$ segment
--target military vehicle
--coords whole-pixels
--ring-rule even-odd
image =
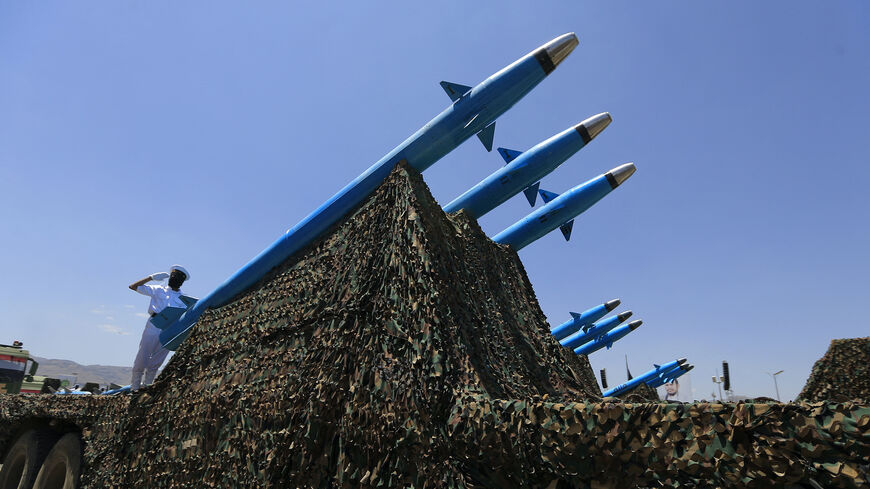
[[[30,356],[28,351],[23,349],[23,344],[15,340],[12,345],[0,344],[0,393],[18,394],[37,393],[42,393],[45,377],[35,376],[38,366],[38,362]]]

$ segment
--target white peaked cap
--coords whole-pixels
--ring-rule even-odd
[[[190,280],[190,275],[188,271],[183,267],[179,265],[175,264],[177,265],[173,265],[170,267],[170,271],[172,271],[177,270],[181,272],[186,276],[186,280]]]

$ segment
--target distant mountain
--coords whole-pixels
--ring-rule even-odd
[[[34,357],[39,364],[37,375],[49,377],[73,380],[73,377],[77,378],[77,382],[82,385],[88,382],[94,382],[103,385],[114,383],[120,385],[126,385],[130,383],[133,367],[94,365],[82,365],[72,361],[59,359],[50,359]]]

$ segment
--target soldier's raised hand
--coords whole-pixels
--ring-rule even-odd
[[[170,274],[166,272],[159,272],[155,273],[150,276],[152,280],[156,281],[160,281],[164,280],[168,278]]]

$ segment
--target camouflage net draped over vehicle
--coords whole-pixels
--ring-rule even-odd
[[[559,403],[537,399],[509,401],[467,397],[456,404],[449,423],[451,436],[459,442],[457,455],[475,459],[477,465],[499,469],[489,472],[489,487],[519,487],[518,480],[540,487],[633,487],[637,485],[674,487],[690,483],[705,487],[749,487],[766,488],[813,480],[827,487],[862,487],[868,483],[867,477],[870,460],[870,408],[851,404],[800,403],[673,404],[663,403],[624,404],[620,402]],[[504,453],[522,455],[505,464]]]
[[[208,436],[208,428],[182,435],[162,434],[163,447],[141,454],[136,446],[127,446],[127,431],[138,423],[124,421],[154,400],[146,394],[135,397],[0,396],[0,443],[8,443],[11,433],[2,428],[38,416],[86,426],[86,487],[537,487],[544,488],[705,487],[767,488],[814,480],[823,487],[866,488],[870,456],[870,408],[849,403],[787,403],[690,404],[597,402],[554,402],[537,397],[520,400],[499,400],[472,394],[457,398],[440,433],[451,452],[431,461],[433,468],[441,467],[440,478],[420,478],[417,484],[410,482],[419,471],[406,466],[404,472],[395,471],[396,461],[416,455],[414,451],[382,452],[385,462],[358,467],[357,475],[308,473],[302,465],[280,473],[263,473],[272,460],[290,464],[294,453],[273,450],[276,442],[289,436],[311,444],[312,433],[303,428],[294,436],[289,428],[265,427],[253,432],[238,416],[225,421],[211,420],[216,426],[231,424],[237,434],[217,449],[205,451],[200,441]],[[341,457],[355,448],[343,446],[332,456]],[[204,475],[221,473],[220,482]],[[144,478],[137,481],[130,476],[134,470]],[[174,459],[177,468],[165,462]]]
[[[841,401],[854,400],[864,404],[870,403],[870,337],[850,339],[837,339],[833,340],[824,356],[815,363],[808,380],[798,398],[810,401],[832,400]]]
[[[601,396],[587,359],[561,347],[553,338],[516,253],[487,239],[475,222],[462,215],[445,217],[418,174],[400,165],[366,203],[324,239],[281,266],[232,303],[206,312],[154,385],[134,396],[113,398],[7,396],[0,399],[0,444],[7,443],[14,427],[30,419],[53,417],[85,428],[84,487],[402,487],[628,487],[670,479],[683,482],[728,481],[737,472],[746,487],[767,487],[781,475],[794,478],[794,466],[805,467],[821,483],[854,488],[857,459],[867,454],[868,408],[852,405],[792,405],[750,409],[742,406],[595,403]]]

